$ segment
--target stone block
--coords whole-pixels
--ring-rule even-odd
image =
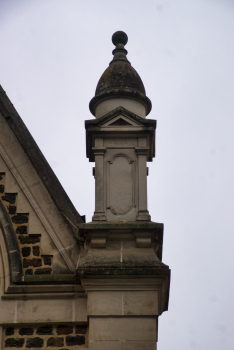
[[[16,206],[14,205],[9,205],[8,210],[10,215],[12,215],[16,214]]]
[[[123,307],[124,311],[124,315],[143,315],[150,316],[150,315],[154,316],[158,315],[158,292],[156,291],[131,291],[127,292],[123,292],[123,297],[124,303]]]
[[[67,335],[73,333],[73,328],[72,326],[60,325],[57,328],[57,334],[60,335]]]
[[[30,255],[31,249],[30,247],[24,247],[21,249],[22,253],[23,258],[24,257],[28,257]]]
[[[156,318],[136,317],[117,317],[113,318],[107,317],[90,317],[89,332],[89,339],[93,341],[105,341],[116,340],[122,341],[126,340],[145,341],[156,341]]]
[[[42,275],[51,274],[52,270],[51,268],[39,268],[41,269],[36,269],[35,271],[35,275]]]
[[[46,265],[51,266],[52,262],[52,257],[45,257],[47,256],[43,257],[44,265]]]
[[[49,325],[45,326],[43,326],[38,328],[36,332],[39,335],[51,335],[53,332],[53,327]]]
[[[33,322],[34,323],[38,322],[42,323],[49,322],[58,322],[59,319],[62,322],[72,321],[72,301],[67,299],[61,300],[51,299],[53,300],[48,300],[21,300],[17,301],[17,319],[18,323],[29,323]],[[47,313],[49,309],[49,314]]]
[[[42,338],[36,337],[34,338],[28,338],[26,342],[26,348],[42,348],[43,346],[44,340]]]
[[[75,333],[78,334],[86,334],[87,330],[87,326],[76,326],[75,329]]]
[[[42,235],[32,235],[26,236],[20,235],[19,238],[20,243],[23,244],[32,244],[40,242],[40,236]]]
[[[30,266],[37,267],[43,266],[42,265],[42,260],[40,259],[35,258],[31,259],[28,259],[24,258],[23,261],[23,267],[26,268]]]
[[[33,255],[35,256],[39,256],[40,254],[40,247],[38,246],[33,246]]]
[[[8,338],[5,342],[5,347],[8,348],[8,347],[10,348],[14,347],[19,348],[23,347],[24,341],[25,341],[24,338]]]
[[[14,334],[14,328],[12,327],[8,327],[7,329],[6,327],[5,334],[7,336],[15,335]]]
[[[156,341],[149,341],[145,340],[143,341],[127,341],[123,342],[123,350],[156,350]]]
[[[31,335],[35,332],[34,331],[33,329],[28,327],[23,327],[25,328],[20,328],[19,333],[19,334],[23,336],[24,335]]]
[[[30,215],[26,214],[18,214],[16,215],[11,218],[12,222],[14,222],[16,224],[23,224],[28,223],[29,218],[28,216]]]
[[[5,201],[11,204],[15,204],[16,200],[16,198],[17,194],[13,193],[5,193],[5,195],[1,197],[3,201]]]
[[[15,311],[15,307],[16,301],[14,300],[7,300],[0,299],[0,311],[1,309],[0,316],[0,324],[10,324],[14,323]]]
[[[50,337],[47,341],[47,347],[60,347],[64,345],[64,339],[61,337]]]
[[[19,234],[27,234],[27,226],[23,225],[22,226],[18,226],[16,229],[16,233]]]
[[[66,336],[66,345],[69,346],[80,345],[84,345],[85,343],[85,338],[86,337],[77,335],[75,336]]]
[[[89,349],[92,350],[123,350],[122,343],[121,341],[90,341],[89,344]]]
[[[90,291],[88,294],[88,304],[87,309],[88,315],[102,316],[114,315],[118,316],[123,315],[130,316],[128,315],[150,316],[154,316],[158,315],[158,291],[131,291],[127,292],[103,291],[101,292],[97,291]]]
[[[118,292],[110,291],[112,292],[105,291],[101,291],[103,292],[89,292],[88,295],[88,300],[87,309],[88,315],[122,315],[122,292]]]

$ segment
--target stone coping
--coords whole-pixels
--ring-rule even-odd
[[[163,233],[163,229],[164,225],[162,223],[150,222],[144,221],[146,222],[136,222],[138,221],[130,222],[120,222],[116,221],[110,222],[98,222],[94,221],[92,222],[79,224],[79,228],[80,234],[82,231],[103,230],[158,230]]]

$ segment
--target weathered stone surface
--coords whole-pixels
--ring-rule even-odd
[[[75,329],[75,333],[78,334],[86,334],[87,330],[87,326],[76,326]]]
[[[50,257],[45,257],[43,258],[44,262],[44,266],[45,265],[51,266],[52,262],[52,258]]]
[[[15,335],[14,334],[14,328],[12,327],[8,327],[7,329],[6,327],[5,334],[7,336]]]
[[[40,275],[51,274],[52,270],[51,268],[43,268],[39,269],[36,269],[35,272],[36,275]]]
[[[12,217],[11,220],[16,224],[21,224],[28,223],[28,216],[27,216],[24,214],[19,214],[17,215]]]
[[[35,332],[34,331],[32,328],[26,327],[28,328],[20,328],[19,333],[21,335],[31,335]]]
[[[23,257],[28,257],[30,255],[31,249],[30,247],[24,247],[21,249]]]
[[[27,234],[27,226],[23,225],[19,226],[16,228],[16,233],[19,234]]]
[[[24,258],[23,261],[23,267],[26,268],[30,266],[37,267],[42,266],[42,262],[41,259],[34,258],[30,259],[28,259]]]
[[[47,341],[47,347],[59,347],[64,345],[64,339],[60,337],[50,337]]]
[[[14,193],[5,193],[5,195],[1,197],[2,199],[3,200],[11,204],[14,204],[16,200],[16,194]]]
[[[9,214],[12,215],[16,214],[16,206],[10,205],[8,208]]]
[[[9,338],[5,341],[5,345],[6,349],[8,347],[12,347],[19,348],[23,347],[24,341],[26,341],[22,338]]]
[[[123,343],[120,341],[90,341],[89,344],[89,350],[122,350],[123,348]]]
[[[36,333],[39,335],[51,335],[53,331],[53,327],[49,325],[47,326],[43,326],[38,328]]]
[[[33,246],[33,255],[35,256],[39,256],[40,254],[40,247],[38,246]]]
[[[90,317],[89,336],[90,341],[99,341],[103,340],[108,341],[115,340],[124,341],[122,340],[141,341],[147,340],[156,342],[156,318],[146,317]]]
[[[66,336],[66,344],[67,346],[80,345],[84,345],[85,343],[85,338],[86,337],[82,336],[76,335],[78,336]]]
[[[33,275],[33,270],[32,269],[29,269],[25,270],[25,275]]]
[[[42,338],[36,337],[35,338],[31,338],[27,339],[26,344],[26,348],[42,348],[43,346],[44,340]]]
[[[57,334],[60,335],[64,335],[71,334],[73,332],[73,328],[72,326],[60,325],[57,328]]]
[[[20,235],[19,238],[21,244],[33,244],[39,242],[40,242],[40,235],[32,235],[26,236]]]

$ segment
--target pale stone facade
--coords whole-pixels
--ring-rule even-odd
[[[170,270],[162,261],[163,224],[151,222],[147,206],[147,164],[155,155],[155,136],[156,120],[145,119],[151,108],[151,101],[146,97],[143,84],[137,73],[131,66],[126,57],[127,52],[124,47],[128,39],[124,32],[118,32],[113,35],[113,42],[116,46],[113,60],[99,81],[95,96],[90,103],[90,109],[96,118],[86,122],[88,160],[95,162],[94,172],[95,182],[95,209],[92,223],[85,223],[72,204],[17,113],[2,89],[0,93],[0,284],[0,349],[46,349],[135,350],[156,350],[158,317],[168,306]]]

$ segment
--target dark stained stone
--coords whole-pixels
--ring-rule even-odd
[[[0,175],[0,181],[4,178],[2,177],[4,176]]]
[[[50,257],[44,257],[44,265],[48,265],[51,266],[52,262],[52,258]]]
[[[2,196],[2,200],[3,200],[10,203],[10,204],[14,204],[16,200],[16,194],[14,193],[6,193],[4,194],[6,195]]]
[[[27,234],[27,226],[23,225],[22,226],[18,226],[16,229],[16,233],[19,234]]]
[[[9,204],[8,210],[10,215],[12,215],[16,214],[16,206],[10,205]]]
[[[33,255],[35,256],[39,256],[40,254],[40,247],[38,246],[33,246]]]
[[[20,235],[19,238],[21,244],[32,244],[40,242],[40,235],[32,235],[26,236]]]
[[[87,326],[76,326],[75,331],[76,334],[86,334],[87,330]]]
[[[43,339],[38,337],[34,337],[36,338],[31,338],[27,339],[26,344],[26,348],[42,348],[43,346]]]
[[[52,270],[51,268],[39,268],[41,269],[36,269],[35,271],[35,275],[40,275],[51,274]]]
[[[59,347],[64,345],[64,339],[60,337],[50,337],[47,341],[47,347]]]
[[[28,259],[24,258],[23,261],[23,267],[26,268],[30,266],[38,267],[42,265],[42,263],[41,259],[34,258],[32,259]]]
[[[30,328],[24,327],[26,328],[22,328],[19,330],[19,334],[22,335],[32,335],[34,331],[32,330],[34,329]]]
[[[112,41],[116,47],[112,52],[114,56],[108,67],[102,75],[97,85],[94,98],[90,102],[90,110],[93,115],[95,115],[95,109],[98,104],[103,100],[109,98],[122,97],[133,98],[142,101],[146,107],[146,112],[149,113],[151,109],[151,102],[146,95],[145,89],[142,81],[139,75],[131,65],[126,56],[128,52],[124,47],[127,42],[127,37],[126,33],[120,31],[113,34]]]
[[[65,335],[73,333],[73,328],[72,326],[60,325],[57,328],[57,334],[60,335]]]
[[[51,335],[53,330],[52,326],[43,326],[38,328],[36,333],[39,335]]]
[[[14,328],[12,327],[8,327],[7,329],[6,327],[5,334],[7,336],[14,335]]]
[[[18,214],[14,216],[10,219],[16,224],[21,224],[28,223],[28,214]]]
[[[4,185],[0,185],[0,193],[4,193]]]
[[[28,257],[30,255],[31,249],[30,247],[24,247],[21,249],[23,257]]]
[[[6,349],[8,347],[14,347],[19,348],[23,347],[24,341],[25,341],[24,338],[9,338],[5,341],[5,345]]]
[[[33,275],[33,270],[32,269],[29,269],[25,270],[25,275]]]
[[[82,336],[76,335],[78,336],[66,336],[66,345],[69,346],[80,345],[84,345],[85,343],[85,338],[86,337]]]

